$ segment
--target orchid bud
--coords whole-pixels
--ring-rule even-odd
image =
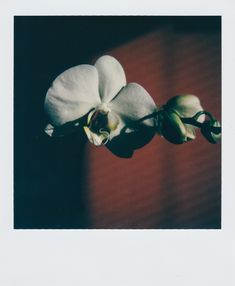
[[[187,141],[187,134],[186,129],[179,116],[174,111],[170,111],[164,110],[161,114],[162,119],[161,120],[161,134],[165,139],[174,144],[181,144]]]
[[[188,118],[192,117],[199,112],[203,110],[200,104],[200,102],[197,96],[189,94],[179,95],[172,98],[164,105],[159,113],[159,132],[165,139],[174,144],[181,144],[189,141],[195,138],[195,128],[197,127],[191,125],[184,122],[184,118]],[[203,122],[206,116],[201,115],[198,122]]]

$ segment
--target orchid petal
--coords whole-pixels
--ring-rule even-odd
[[[138,129],[132,129],[126,128],[124,127],[121,131],[118,136],[112,136],[112,135],[113,131],[110,135],[113,137],[112,138],[106,145],[106,146],[111,152],[117,156],[124,158],[131,158],[135,150],[140,148],[147,144],[152,139],[155,134],[155,132],[154,128],[146,127],[147,126],[142,126]]]
[[[111,56],[106,55],[101,57],[96,61],[95,66],[97,68],[99,76],[99,89],[100,95],[102,102],[106,103],[111,101],[117,94],[121,89],[123,87],[126,85],[126,78],[125,73],[121,65],[116,59]]]
[[[144,120],[144,117],[149,116],[154,113],[157,109],[155,104],[152,98],[148,93],[143,87],[136,83],[129,83],[109,104],[110,109],[117,113],[127,125],[129,124],[130,126],[139,122],[139,124],[151,127],[155,127],[155,122],[154,118],[148,118]]]
[[[54,81],[52,85],[49,89],[46,96],[45,103],[45,109],[49,117],[51,125],[59,126],[71,121],[75,120],[83,116],[90,110],[100,103],[100,100],[98,92],[98,74],[96,68],[90,65],[80,65],[71,68],[67,70],[58,76]]]
[[[110,133],[110,142],[106,145],[110,151],[117,155],[121,157],[131,157],[134,151],[135,150],[144,146],[152,139],[155,134],[155,119],[151,115],[156,112],[157,108],[152,98],[145,89],[141,86],[135,83],[130,83],[115,97],[113,101],[109,103],[109,106],[113,112],[115,112],[120,118],[120,122],[118,127],[116,131]],[[149,116],[150,118],[143,119]]]
[[[50,124],[47,124],[47,125],[44,130],[45,132],[45,134],[46,132],[48,136],[52,137],[53,135],[54,130],[54,126]]]

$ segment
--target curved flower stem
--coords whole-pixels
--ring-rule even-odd
[[[200,111],[197,113],[192,117],[180,117],[183,123],[192,125],[196,127],[201,128],[203,125],[204,124],[196,120],[202,115],[207,115],[212,123],[214,121],[216,120],[209,111]],[[146,116],[136,121],[137,124],[147,119],[153,118],[158,119],[160,112],[161,114],[161,109],[160,111],[153,112],[153,113]],[[221,132],[221,127],[213,126],[211,126],[211,131],[216,134],[222,133]]]
[[[197,127],[200,128],[205,124],[196,120],[200,117],[200,116],[204,114],[208,116],[210,118],[210,122],[216,121],[216,119],[207,111],[201,111],[197,113],[192,117],[190,118],[181,118],[181,119],[183,123],[192,125]],[[216,134],[222,133],[221,132],[221,127],[215,126],[210,126],[211,131]]]

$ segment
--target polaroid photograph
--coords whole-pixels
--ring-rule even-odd
[[[233,111],[234,107],[233,84],[235,42],[233,38],[234,10],[231,1],[171,1],[99,1],[56,1],[44,0],[36,1],[1,1],[0,33],[1,45],[0,59],[1,79],[1,97],[0,112],[2,125],[0,199],[0,286],[7,286],[92,286],[142,286],[171,285],[210,286],[233,285],[235,252],[233,171],[234,143]]]

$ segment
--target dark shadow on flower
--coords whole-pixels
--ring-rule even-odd
[[[71,121],[68,122],[58,127],[54,127],[52,134],[52,137],[59,137],[66,136],[70,134],[77,133],[85,133],[81,130],[83,130],[83,126],[86,125],[87,117],[90,112],[92,109],[89,112],[82,117],[78,119]]]
[[[140,148],[150,142],[150,141],[153,137],[155,133],[155,129],[152,127],[148,127],[144,126],[140,126],[132,132],[127,132],[127,127],[122,130],[119,136],[116,137],[106,144],[107,148],[114,154],[119,157],[126,158],[131,158],[135,150]]]

